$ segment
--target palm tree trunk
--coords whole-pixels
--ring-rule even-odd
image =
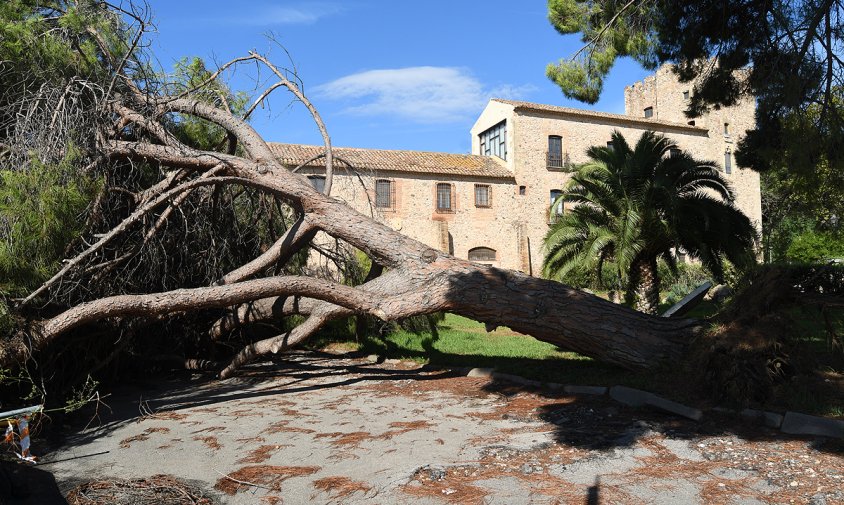
[[[657,269],[657,263],[655,257],[637,262],[634,266],[637,274],[638,282],[635,287],[637,297],[636,302],[636,309],[642,312],[650,314],[657,314],[660,298],[660,284]]]

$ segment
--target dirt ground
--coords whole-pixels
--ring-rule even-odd
[[[43,461],[31,471],[53,484],[36,488],[28,503],[59,503],[75,486],[97,479],[137,479],[165,475],[185,483],[212,503],[239,504],[357,503],[410,504],[527,504],[562,503],[677,504],[844,503],[844,460],[841,442],[795,438],[725,417],[707,416],[699,423],[644,410],[625,408],[604,397],[567,395],[555,390],[523,388],[485,378],[468,378],[456,371],[419,369],[413,363],[395,362],[376,364],[362,360],[298,352],[276,363],[253,366],[246,376],[225,381],[173,380],[115,393],[107,399],[111,410],[100,408],[99,424],[68,435],[61,446],[39,453]]]

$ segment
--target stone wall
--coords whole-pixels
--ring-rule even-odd
[[[486,263],[503,268],[520,269],[517,236],[517,224],[512,218],[516,201],[513,181],[465,177],[452,177],[434,174],[420,175],[396,172],[362,173],[359,177],[341,171],[335,174],[332,197],[345,201],[352,207],[433,248],[443,250],[461,258],[468,258],[469,250],[476,247],[486,247],[496,250],[496,261]],[[394,206],[390,209],[375,209],[375,181],[379,179],[390,180],[394,185]],[[436,187],[439,182],[452,184],[453,213],[439,213],[436,208]],[[489,185],[491,206],[487,208],[475,206],[475,184]],[[301,171],[304,175],[324,172],[311,169]]]
[[[725,157],[729,154],[732,165],[732,173],[726,175],[735,190],[737,206],[754,222],[761,234],[761,194],[758,173],[748,169],[740,169],[735,162],[734,152],[740,139],[744,137],[746,131],[755,127],[755,100],[751,97],[746,97],[733,106],[710,111],[701,117],[687,118],[684,113],[689,103],[684,97],[684,91],[693,96],[695,82],[679,83],[670,65],[664,65],[655,74],[625,88],[625,106],[626,114],[632,117],[643,117],[645,107],[654,107],[654,119],[685,123],[693,120],[696,126],[705,127],[708,132],[708,138],[704,145],[703,158],[714,161],[723,168],[725,163]],[[725,123],[729,125],[726,134],[724,128]]]
[[[593,145],[606,145],[615,130],[619,131],[631,145],[637,141],[643,132],[649,129],[662,133],[673,139],[682,148],[701,158],[706,154],[707,130],[687,128],[682,125],[670,126],[651,124],[647,126],[632,124],[621,117],[615,120],[605,117],[588,118],[538,111],[523,110],[517,112],[514,121],[518,136],[515,142],[516,156],[514,160],[516,184],[526,186],[525,196],[518,196],[518,215],[526,230],[531,246],[531,260],[534,275],[540,275],[543,256],[542,244],[549,227],[550,191],[564,189],[571,175],[561,169],[548,169],[546,159],[548,136],[555,135],[562,137],[564,155],[568,154],[571,164],[587,161],[586,150]]]

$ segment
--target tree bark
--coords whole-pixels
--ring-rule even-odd
[[[634,267],[637,273],[636,292],[637,297],[636,304],[636,309],[646,314],[656,315],[658,311],[660,299],[660,280],[658,276],[657,266],[657,262],[655,258],[640,260]]]

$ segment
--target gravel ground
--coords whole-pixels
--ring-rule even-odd
[[[411,363],[389,361],[378,365],[362,360],[296,352],[283,362],[250,367],[248,375],[225,381],[170,381],[114,394],[108,399],[112,412],[100,409],[100,425],[69,434],[62,445],[43,455],[37,477],[53,474],[54,485],[39,487],[27,503],[50,503],[48,491],[65,496],[76,486],[95,479],[141,479],[163,474],[181,480],[215,503],[247,504],[314,503],[500,504],[559,503],[679,504],[844,503],[844,461],[841,442],[796,438],[724,417],[707,416],[699,423],[643,410],[626,408],[605,397],[567,395],[557,391],[519,387],[485,378],[469,378],[450,371],[420,369]]]

